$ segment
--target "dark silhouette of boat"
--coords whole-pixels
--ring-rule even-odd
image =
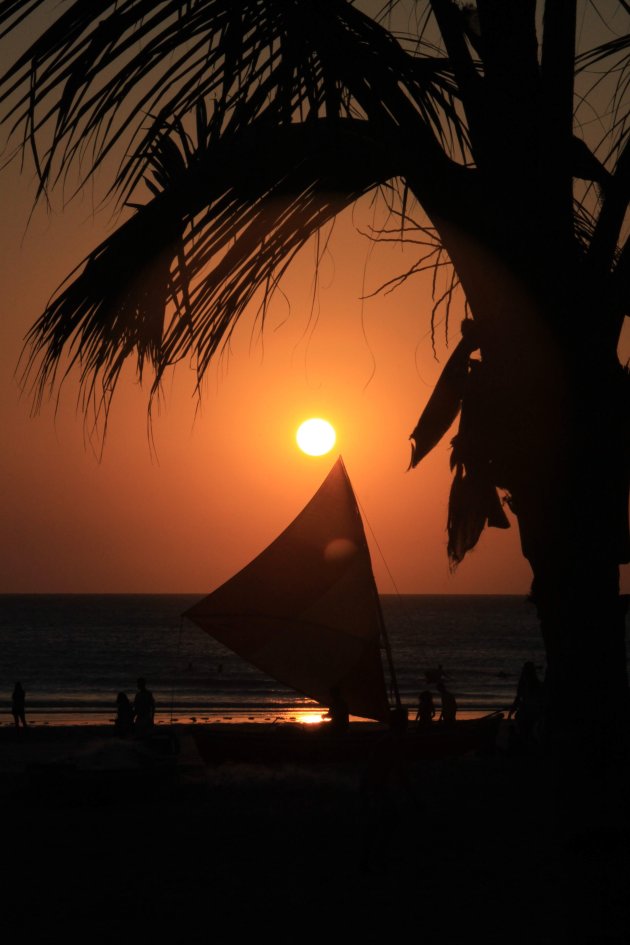
[[[362,757],[389,726],[401,731],[407,716],[401,704],[393,662],[360,511],[343,461],[340,456],[317,492],[291,524],[247,566],[185,612],[184,616],[263,672],[328,707],[333,696],[343,700],[351,716],[381,722],[381,726],[357,724],[342,734],[333,734],[325,722],[318,726],[249,726],[252,731],[230,726],[194,734],[205,759],[345,759]],[[496,713],[483,719],[458,721],[449,725],[436,723],[409,733],[407,752],[435,757],[490,747],[496,737],[500,716]],[[392,706],[388,697],[382,654],[387,658]]]
[[[319,725],[281,724],[274,728],[263,724],[207,726],[195,729],[193,734],[197,748],[204,762],[212,765],[226,762],[257,763],[368,763],[387,739],[395,738],[398,757],[409,762],[459,756],[473,752],[477,754],[491,754],[495,749],[502,713],[494,713],[480,718],[456,721],[452,726],[446,727],[437,722],[421,731],[416,729],[397,736],[392,734],[388,727],[357,723],[344,735],[332,735],[327,729],[326,722]]]

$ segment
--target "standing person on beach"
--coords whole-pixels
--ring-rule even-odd
[[[424,690],[419,694],[418,703],[418,707],[416,715],[416,722],[423,726],[431,724],[436,712],[433,701],[432,693],[428,690]]]
[[[119,692],[116,701],[116,709],[117,713],[115,723],[117,734],[125,736],[131,733],[133,729],[134,717],[134,709],[128,697],[125,692]]]
[[[341,693],[340,688],[336,686],[331,688],[330,693],[330,706],[325,717],[330,720],[330,731],[336,734],[342,734],[348,731],[349,725],[349,711],[348,706]]]
[[[516,695],[508,714],[508,720],[514,716],[516,724],[516,733],[520,742],[526,743],[534,733],[536,728],[542,717],[544,706],[544,686],[538,676],[535,664],[531,661],[526,661],[523,666],[519,678]]]
[[[440,682],[437,686],[441,699],[441,708],[440,721],[446,723],[454,723],[456,719],[457,707],[457,703],[455,697],[446,688],[444,683]]]
[[[11,709],[16,728],[20,728],[20,720],[23,728],[27,726],[25,718],[25,691],[19,681],[15,685],[12,696]]]
[[[144,678],[140,677],[137,681],[138,690],[134,700],[133,710],[135,721],[135,732],[139,735],[149,735],[153,729],[155,709],[155,701],[153,695],[146,687],[146,682]]]

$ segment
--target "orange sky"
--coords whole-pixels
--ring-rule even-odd
[[[75,411],[76,386],[69,380],[56,417],[51,403],[38,418],[30,418],[28,400],[21,400],[14,374],[22,337],[59,281],[107,232],[108,215],[92,216],[88,198],[53,218],[39,211],[26,235],[24,226],[33,189],[14,167],[0,177],[0,195],[4,209],[0,246],[3,293],[0,408],[4,443],[0,474],[3,498],[1,592],[204,592],[218,585],[260,551],[300,511],[328,472],[336,454],[314,459],[300,453],[293,438],[299,422],[311,415],[326,416],[337,429],[337,449],[343,456],[358,497],[395,581],[396,589],[368,531],[378,585],[382,592],[527,594],[530,572],[520,553],[517,531],[488,531],[454,575],[448,572],[445,525],[449,483],[448,438],[414,471],[408,473],[409,435],[447,356],[442,325],[438,332],[440,364],[433,359],[429,334],[430,280],[416,277],[394,293],[360,303],[364,277],[367,290],[406,268],[412,259],[397,246],[371,247],[354,229],[350,213],[340,219],[322,269],[316,323],[309,323],[314,251],[307,247],[284,283],[291,308],[278,296],[261,340],[251,318],[241,324],[230,350],[208,377],[201,413],[195,416],[194,375],[185,363],[177,369],[153,424],[157,459],[150,450],[146,430],[146,392],[139,389],[131,372],[122,382],[114,403],[105,453],[100,464],[84,440],[82,419]],[[455,311],[450,329],[456,339],[461,312]],[[628,568],[623,583],[630,590]]]

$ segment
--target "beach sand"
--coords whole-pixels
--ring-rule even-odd
[[[180,753],[169,758],[169,733],[160,731],[161,759],[153,765],[143,762],[142,746],[115,738],[110,727],[58,727],[18,733],[0,730],[0,791],[4,808],[2,879],[4,928],[14,923],[25,941],[54,936],[67,940],[208,941],[224,943],[266,939],[275,942],[380,942],[391,938],[440,943],[596,943],[629,941],[628,898],[630,835],[619,811],[627,807],[626,777],[599,780],[594,804],[593,784],[576,758],[574,770],[540,754],[509,753],[415,762],[376,794],[362,790],[364,766],[359,763],[306,765],[224,764],[204,766],[196,749],[190,725],[175,730]]]

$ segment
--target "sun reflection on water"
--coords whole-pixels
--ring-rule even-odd
[[[318,724],[328,720],[324,718],[324,713],[321,711],[304,711],[302,712],[298,712],[295,718],[297,722],[308,725],[313,724]]]

